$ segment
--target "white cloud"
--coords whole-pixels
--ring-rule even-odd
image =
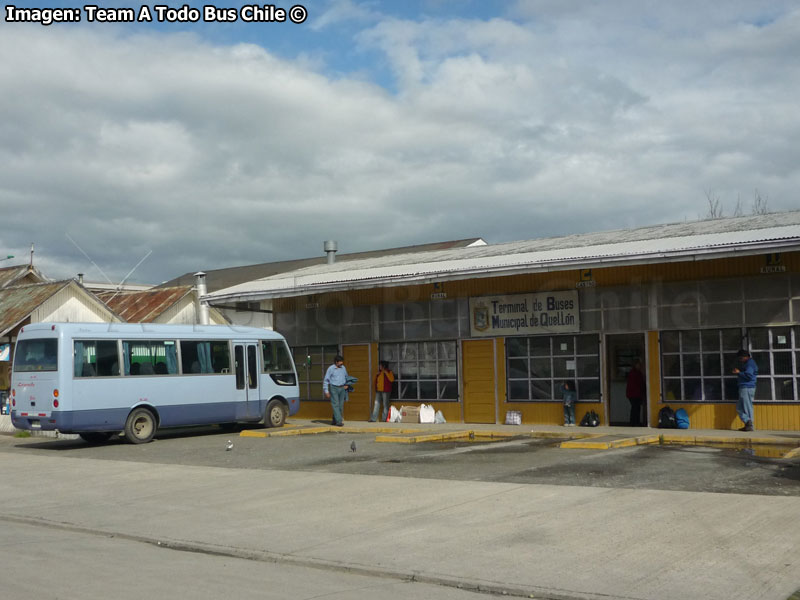
[[[120,280],[150,248],[154,251],[132,279],[158,281],[196,270],[321,254],[322,240],[336,238],[343,252],[479,235],[497,241],[694,218],[704,213],[704,190],[713,189],[732,207],[740,193],[748,205],[754,187],[769,196],[772,209],[797,208],[796,191],[800,185],[800,117],[794,107],[800,76],[796,33],[800,11],[743,1],[727,11],[687,3],[617,4],[577,3],[519,2],[507,18],[404,20],[380,17],[374,5],[338,2],[316,23],[320,31],[331,31],[349,10],[371,24],[355,38],[361,54],[388,64],[397,87],[391,93],[358,77],[329,76],[305,62],[285,60],[252,43],[221,47],[186,34],[123,35],[111,29],[0,26],[0,87],[14,92],[0,95],[0,205],[3,210],[0,252],[24,255],[33,240],[45,272],[64,277],[92,269],[64,235],[69,233],[108,274]]]
[[[313,20],[310,26],[314,31],[319,31],[346,23],[351,24],[368,21],[367,22],[379,19],[381,15],[380,12],[371,7],[372,2],[356,2],[353,0],[331,0],[328,6],[324,12]]]

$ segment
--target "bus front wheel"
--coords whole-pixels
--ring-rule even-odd
[[[267,406],[265,413],[265,423],[266,427],[279,427],[283,426],[286,420],[286,408],[280,400],[272,400]]]
[[[155,434],[156,428],[156,421],[152,412],[145,408],[137,408],[130,413],[125,424],[124,433],[126,439],[133,444],[140,444],[150,442]]]

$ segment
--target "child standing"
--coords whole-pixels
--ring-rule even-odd
[[[564,426],[575,426],[575,403],[577,399],[574,384],[570,381],[565,381],[561,386],[564,409]]]

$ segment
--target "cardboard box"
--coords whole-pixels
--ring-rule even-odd
[[[418,406],[402,406],[400,410],[401,416],[401,423],[419,423],[419,415],[420,411]]]

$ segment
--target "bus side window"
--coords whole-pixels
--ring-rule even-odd
[[[293,371],[293,363],[291,355],[286,345],[283,341],[262,341],[263,369],[263,373],[284,373]]]

